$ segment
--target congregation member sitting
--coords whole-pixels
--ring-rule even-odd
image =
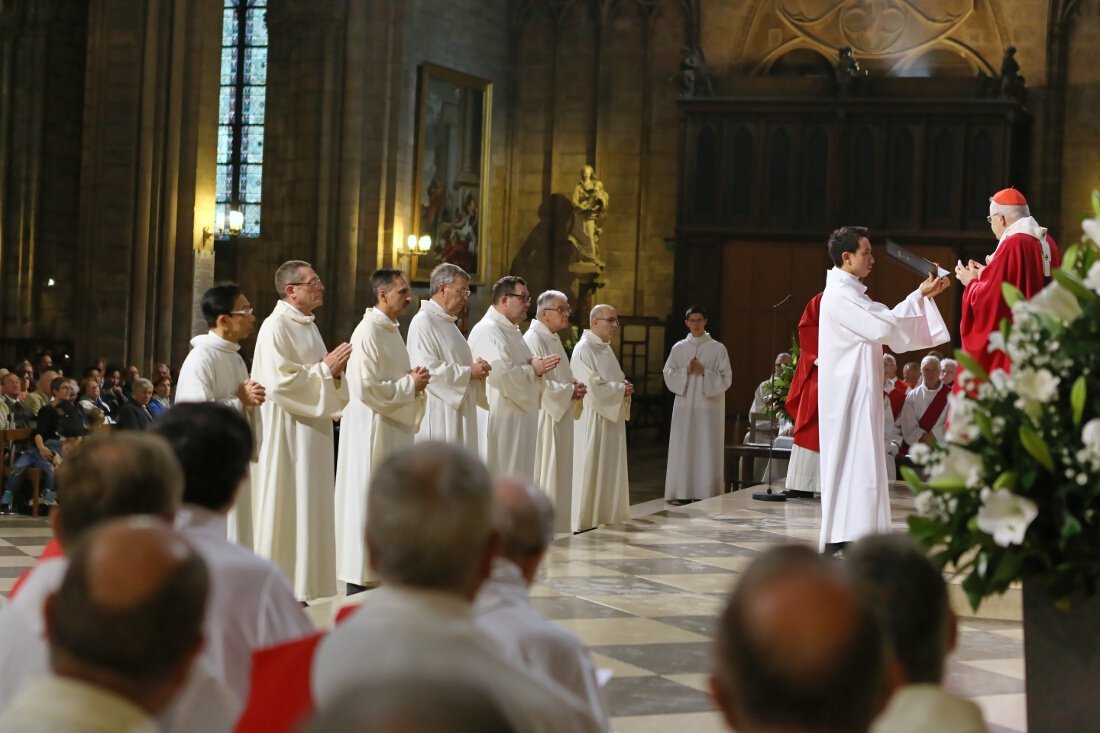
[[[100,384],[94,376],[89,376],[82,379],[78,401],[78,405],[87,417],[94,410],[102,414],[104,422],[114,425],[115,417],[111,407],[102,399]]]
[[[132,399],[133,389],[135,382],[142,378],[140,370],[136,365],[131,365],[122,370],[122,391],[127,399]]]
[[[45,633],[48,640],[51,674],[41,675],[27,685],[0,717],[0,733],[153,733],[158,730],[155,717],[164,711],[182,688],[203,643],[201,628],[209,578],[201,558],[161,519],[144,517],[114,520],[76,544],[58,590],[47,597],[44,605]]]
[[[158,420],[151,431],[167,440],[179,461],[184,478],[183,505],[176,517],[176,527],[203,557],[211,574],[211,589],[204,629],[205,645],[202,653],[209,669],[219,676],[236,698],[240,710],[248,696],[252,652],[313,633],[313,626],[296,600],[288,581],[276,565],[227,539],[227,518],[248,471],[253,443],[248,422],[239,411],[218,403],[183,403]]]
[[[860,539],[846,552],[845,562],[859,590],[880,620],[888,643],[892,674],[900,683],[886,709],[875,722],[872,733],[986,733],[979,706],[974,703],[951,694],[942,688],[946,656],[954,649],[957,637],[956,617],[950,608],[946,585],[941,573],[911,539],[903,535],[877,535]]]
[[[63,442],[79,441],[85,433],[85,421],[82,413],[75,403],[76,383],[66,377],[56,377],[51,384],[51,401],[39,411],[33,436],[34,447],[20,454],[15,460],[12,473],[4,487],[4,493],[0,503],[9,504],[13,501],[15,492],[26,469],[35,467],[41,471],[41,501],[50,506],[54,505],[55,469],[61,462]]]
[[[546,675],[585,702],[594,718],[605,731],[608,726],[608,718],[592,661],[582,642],[571,632],[547,619],[531,606],[528,593],[554,536],[554,508],[545,492],[530,484],[514,478],[498,477],[494,482],[495,509],[494,522],[500,540],[489,579],[482,586],[474,603],[474,611],[478,624],[486,634],[497,640],[511,664]]]
[[[754,560],[739,580],[719,621],[716,643],[716,670],[712,678],[712,691],[730,727],[741,733],[866,733],[889,697],[883,636],[875,616],[858,595],[857,590],[835,562],[803,545],[787,545],[770,549]]]
[[[156,418],[163,414],[166,410],[172,407],[171,391],[172,389],[172,381],[171,376],[164,376],[157,376],[152,380],[153,390],[153,394],[147,406],[148,410],[153,417]]]
[[[64,502],[50,514],[51,525],[63,554],[39,561],[11,601],[0,609],[0,711],[4,710],[24,687],[49,673],[49,665],[44,608],[46,599],[58,588],[69,564],[68,555],[85,536],[111,519],[144,513],[171,523],[179,506],[184,484],[178,463],[169,446],[158,436],[131,433],[102,435],[84,442],[61,466],[57,477]],[[232,703],[222,684],[202,663],[194,666],[183,694],[159,716],[164,733],[220,733],[232,730]],[[140,554],[130,555],[131,568],[121,574],[139,572]]]
[[[35,415],[28,412],[23,402],[22,379],[18,374],[9,373],[0,378],[0,429],[17,429],[29,427]]]
[[[122,404],[119,413],[117,423],[119,430],[146,430],[150,425],[154,418],[148,407],[153,395],[153,385],[149,380],[139,377],[132,384],[131,399]]]
[[[371,564],[381,580],[381,588],[371,591],[365,604],[321,641],[314,657],[311,688],[320,713],[335,709],[342,695],[355,692],[373,681],[399,675],[435,674],[468,680],[495,700],[518,731],[570,732],[600,730],[580,701],[553,682],[509,663],[495,642],[483,634],[475,622],[470,605],[492,565],[497,540],[492,525],[492,487],[489,472],[473,453],[453,445],[425,442],[391,456],[378,466],[370,481],[366,526],[366,543]]]
[[[110,407],[112,416],[117,420],[120,415],[121,407],[129,400],[123,392],[121,370],[118,366],[108,365],[103,373],[103,381],[101,393],[102,400]]]
[[[957,361],[949,358],[941,359],[941,370],[940,377],[942,382],[946,385],[948,389],[954,390],[955,379],[958,367]]]
[[[902,369],[903,381],[908,389],[912,389],[920,383],[921,375],[921,370],[919,365],[915,362],[907,362]]]
[[[400,676],[374,680],[361,686],[353,693],[346,695],[302,729],[298,733],[514,733],[518,730],[509,721],[498,703],[486,692],[469,681],[459,678],[435,675]]]
[[[25,393],[22,401],[25,410],[35,419],[39,411],[51,401],[52,397],[52,391],[51,387],[53,380],[61,376],[58,372],[51,370],[47,370],[41,374],[36,384],[36,388],[34,392]],[[22,390],[22,384],[20,386]]]

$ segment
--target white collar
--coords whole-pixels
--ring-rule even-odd
[[[299,323],[306,324],[313,323],[315,319],[314,314],[306,315],[285,300],[280,299],[276,303],[273,314],[283,315]]]

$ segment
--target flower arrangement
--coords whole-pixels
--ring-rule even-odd
[[[938,564],[966,575],[962,585],[975,610],[985,597],[1003,592],[1017,579],[1038,580],[1061,607],[1071,606],[1089,597],[1100,587],[1100,192],[1093,192],[1094,219],[1085,219],[1083,240],[1065,251],[1062,269],[1053,272],[1053,281],[1030,301],[1008,283],[1003,293],[1014,317],[990,337],[990,348],[1006,351],[1012,364],[1011,374],[997,370],[988,375],[964,352],[956,355],[967,372],[962,391],[951,397],[951,414],[943,446],[915,446],[911,459],[927,469],[927,482],[907,467],[902,473],[916,494],[917,514],[908,517],[909,533],[929,548]]]
[[[780,366],[773,379],[767,381],[764,394],[767,412],[773,420],[779,418],[792,424],[795,420],[786,408],[786,402],[794,376],[800,352],[797,338],[793,338],[791,347],[789,351],[791,358],[789,362]]]

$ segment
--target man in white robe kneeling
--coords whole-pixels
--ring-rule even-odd
[[[181,367],[176,386],[176,403],[197,402],[217,402],[241,411],[249,423],[253,441],[252,461],[257,460],[262,431],[260,408],[265,399],[265,391],[262,385],[251,379],[246,365],[239,353],[241,341],[251,335],[255,322],[252,306],[236,283],[223,283],[208,289],[202,298],[201,309],[210,331],[191,339],[192,348]],[[248,548],[253,548],[253,513],[252,486],[247,475],[227,516],[227,538]]]
[[[726,348],[706,333],[707,315],[701,306],[693,306],[687,310],[684,320],[690,334],[673,346],[663,371],[665,384],[675,395],[669,445],[665,490],[665,500],[672,503],[684,503],[720,495],[725,489],[724,462],[725,394],[732,382],[732,373]]]
[[[335,565],[334,456],[333,421],[339,417],[348,399],[347,387],[341,378],[352,349],[346,342],[327,352],[312,312],[323,303],[324,285],[309,263],[289,260],[276,271],[275,284],[280,297],[271,315],[261,325],[254,354],[253,377],[267,388],[267,400],[262,407],[263,435],[256,475],[256,552],[276,563],[288,577],[300,601],[336,595]]]
[[[818,363],[822,520],[819,550],[833,550],[866,535],[890,531],[890,510],[885,445],[883,344],[896,353],[932,347],[951,338],[932,298],[949,287],[949,279],[930,276],[903,301],[892,309],[870,299],[861,280],[870,274],[874,261],[864,227],[842,227],[829,236],[828,249],[835,267],[827,273],[827,283],[821,302]]]
[[[615,309],[608,304],[594,306],[590,315],[590,329],[586,329],[573,352],[570,363],[573,374],[587,389],[578,433],[574,445],[573,532],[591,529],[599,525],[623,522],[629,519],[629,485],[627,465],[626,422],[630,415],[630,400],[634,386],[627,380],[610,343],[619,330],[619,321]]]
[[[367,487],[374,468],[390,455],[411,446],[424,414],[425,388],[429,382],[429,371],[421,366],[410,368],[410,361],[396,321],[411,301],[409,284],[400,269],[381,269],[372,274],[370,282],[377,304],[367,310],[351,337],[352,354],[345,371],[350,399],[342,417],[336,477],[336,503],[339,513],[336,526],[337,578],[346,584],[350,595],[378,582],[370,568],[365,553],[361,533],[366,521]]]
[[[540,295],[537,302],[537,316],[524,336],[524,340],[536,357],[557,356],[560,360],[556,366],[544,374],[538,421],[534,483],[548,493],[555,511],[555,532],[566,533],[570,531],[570,518],[572,495],[574,423],[580,416],[586,387],[573,378],[566,352],[558,334],[570,327],[570,308],[567,296],[559,291],[549,290]]]
[[[492,366],[487,381],[488,411],[481,434],[482,455],[492,473],[518,476],[533,481],[541,383],[539,378],[559,364],[560,356],[535,357],[525,342],[519,326],[526,318],[531,298],[524,279],[516,276],[506,276],[494,284],[492,304],[480,322],[471,330],[469,341],[473,356],[487,361]]]
[[[485,392],[485,379],[492,367],[483,359],[474,359],[468,343],[456,325],[457,316],[466,308],[470,293],[470,279],[467,273],[455,264],[443,263],[433,269],[430,281],[431,299],[423,302],[410,323],[407,347],[411,362],[428,368],[431,380],[427,388],[426,416],[415,438],[417,442],[432,440],[463,445],[476,452],[478,448],[478,406],[488,407]]]
[[[474,603],[474,611],[479,627],[499,643],[509,661],[517,666],[543,675],[565,688],[586,704],[592,715],[605,731],[608,726],[608,717],[593,663],[581,640],[573,633],[547,619],[531,606],[528,590],[533,583],[554,535],[554,509],[545,493],[531,484],[507,477],[497,477],[494,482],[495,507],[494,522],[499,538],[499,545],[490,576],[482,586]]]

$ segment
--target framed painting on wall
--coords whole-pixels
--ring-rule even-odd
[[[456,264],[468,272],[473,283],[485,281],[488,225],[482,215],[486,210],[489,157],[492,82],[433,64],[425,63],[419,67],[412,232],[422,244],[409,276],[416,281],[426,281],[434,267],[444,261]]]

